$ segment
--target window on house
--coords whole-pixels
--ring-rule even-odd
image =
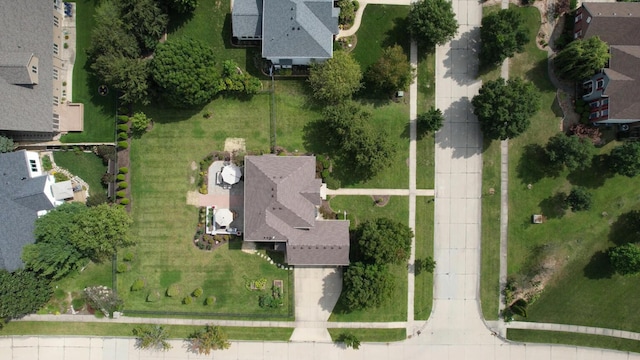
[[[604,109],[606,110],[602,110],[600,113],[601,117],[608,117],[608,109]]]
[[[54,20],[53,22],[55,27],[58,27],[59,25],[59,18],[56,16],[54,16]]]
[[[588,18],[587,16],[586,23],[589,24],[590,23],[592,18],[591,17],[590,15]]]
[[[53,105],[56,106],[59,104],[59,100],[58,96],[53,96]]]
[[[579,32],[574,33],[574,38],[576,38],[576,39],[580,37],[581,35],[582,37],[582,30],[577,31]]]
[[[59,124],[59,114],[54,113],[53,116],[53,124],[55,125]]]
[[[575,18],[575,23],[578,23],[582,18],[582,13],[578,14]]]
[[[598,90],[602,89],[604,86],[604,79],[598,79],[596,83],[596,86]]]
[[[59,48],[58,44],[54,43],[53,46],[53,51],[55,55],[58,55],[59,53]]]
[[[30,168],[32,172],[37,172],[37,165],[35,160],[29,160],[29,162]]]
[[[609,101],[608,98],[606,98],[602,100],[601,103],[603,105],[608,105]]]
[[[598,108],[600,104],[599,101],[595,101],[590,103],[590,106],[593,110],[593,108]]]
[[[599,116],[599,112],[597,111],[590,113],[589,119],[597,119]]]
[[[36,74],[37,74],[37,68],[36,66],[32,66],[31,69],[32,72]]]
[[[58,80],[59,76],[58,70],[54,68],[53,71],[53,78],[54,80]]]

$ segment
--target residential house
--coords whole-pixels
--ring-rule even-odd
[[[632,2],[598,3],[583,2],[581,7],[576,12],[574,30],[574,38],[586,39],[596,35],[610,46],[610,60],[606,67],[583,83],[583,99],[590,108],[590,121],[595,124],[628,124],[640,121],[640,103],[637,97],[640,92],[640,3]]]
[[[246,156],[244,174],[244,241],[273,244],[275,248],[284,248],[286,252],[286,262],[291,265],[322,266],[340,266],[349,264],[349,220],[323,220],[319,214],[319,207],[321,203],[321,190],[323,186],[321,179],[316,178],[316,160],[314,156],[284,156],[266,155],[264,156]]]
[[[83,104],[70,104],[65,99],[70,96],[71,87],[70,83],[74,54],[64,46],[69,42],[63,29],[66,19],[60,0],[48,1],[34,0],[8,1],[4,0],[0,13],[0,22],[3,26],[2,40],[0,42],[0,93],[2,97],[0,104],[0,134],[5,134],[17,140],[49,140],[64,132],[83,130]]]
[[[313,62],[322,62],[333,57],[333,37],[338,34],[338,22],[339,8],[335,7],[333,0],[234,0],[232,14],[232,30],[233,36],[238,43],[261,40],[262,57],[270,61],[277,68],[290,68],[294,65],[308,65]]]
[[[56,200],[53,190],[55,178],[42,171],[38,153],[22,150],[20,151],[0,154],[0,235],[0,268],[13,271],[22,267],[21,254],[24,246],[35,242],[34,233],[35,220],[56,206],[62,204],[62,200]]]

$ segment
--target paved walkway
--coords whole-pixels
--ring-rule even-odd
[[[527,322],[521,322],[514,321],[505,324],[506,328],[535,330],[556,331],[577,333],[597,335],[607,336],[628,339],[640,341],[640,333],[613,329],[602,328],[574,325],[545,323]]]
[[[380,196],[409,196],[413,195],[418,196],[434,196],[436,192],[432,189],[415,189],[415,179],[414,182],[414,189],[378,189],[354,188],[326,189],[326,195],[345,195],[350,196],[357,195]],[[415,148],[413,151],[414,160],[415,162]],[[410,163],[411,161],[411,147],[410,149]],[[411,118],[415,120],[415,117]]]
[[[416,198],[417,192],[416,188],[417,166],[417,145],[416,141],[417,137],[417,76],[411,84],[409,93],[410,99],[410,117],[409,121],[410,135],[409,170],[409,222],[408,226],[412,229],[414,236],[412,239],[410,257],[408,261],[408,288],[407,321],[407,334],[414,335],[419,331],[419,325],[414,323],[415,277],[416,229],[415,230],[416,220]],[[412,40],[410,47],[410,61],[411,65],[417,72],[418,60],[418,53],[416,40]],[[429,192],[433,195],[433,191]]]

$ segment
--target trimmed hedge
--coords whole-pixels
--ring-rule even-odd
[[[131,287],[131,291],[138,291],[144,289],[145,285],[144,279],[140,278],[139,278],[135,280]]]
[[[118,183],[118,188],[121,189],[126,189],[128,187],[128,183],[123,181]]]
[[[120,202],[121,205],[128,205],[130,201],[128,198],[123,198]]]
[[[123,174],[118,174],[116,177],[116,178],[118,181],[122,181],[126,180],[126,176]]]
[[[208,306],[215,304],[216,298],[213,296],[208,296],[206,299],[204,304]]]
[[[127,140],[128,138],[128,136],[126,132],[119,132],[118,135],[118,139],[121,140]]]
[[[119,198],[124,198],[126,196],[126,192],[124,191],[117,191],[116,193],[116,197]]]
[[[127,141],[119,141],[118,143],[118,147],[121,149],[126,149],[128,148],[128,144]]]
[[[182,303],[186,305],[190,304],[192,303],[192,299],[191,296],[185,296],[187,297],[183,298]]]
[[[129,130],[129,126],[126,124],[121,124],[117,126],[117,129],[120,131],[124,132],[128,132]]]
[[[201,287],[197,287],[192,293],[192,296],[196,298],[200,297],[203,293],[203,291]]]
[[[123,174],[127,174],[128,172],[128,168],[126,167],[120,167],[119,169],[119,173]]]
[[[171,284],[166,291],[166,295],[169,297],[175,297],[179,295],[181,291],[180,286],[177,284]]]
[[[127,264],[123,263],[119,263],[117,266],[117,272],[119,273],[123,273],[127,271],[128,269],[128,268]]]
[[[129,117],[125,115],[122,115],[118,116],[118,123],[121,124],[125,124],[129,122]]]

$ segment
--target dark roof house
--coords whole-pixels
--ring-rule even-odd
[[[314,61],[321,62],[332,57],[334,35],[338,34],[338,22],[339,8],[333,6],[333,0],[234,0],[232,12],[233,35],[238,41],[249,40],[261,40],[262,56],[277,66],[289,67],[293,65],[307,65]]]
[[[21,259],[22,248],[26,245],[34,243],[34,224],[38,216],[53,208],[57,204],[51,191],[53,181],[52,177],[42,173],[40,166],[38,154],[22,150],[16,152],[0,154],[0,235],[0,267],[9,271],[13,271],[23,266]]]
[[[629,2],[603,3],[585,3],[576,11],[574,30],[574,38],[589,38],[593,36],[597,36],[609,45],[611,57],[606,68],[591,77],[583,83],[584,94],[582,99],[588,104],[590,111],[590,120],[597,124],[620,124],[640,122],[640,105],[636,95],[640,93],[640,3]]]
[[[349,265],[349,220],[323,220],[319,217],[318,208],[321,203],[320,191],[322,184],[320,179],[315,178],[316,161],[314,156],[246,156],[244,174],[245,201],[244,212],[244,241],[280,244],[285,243],[287,263],[291,265]]]

